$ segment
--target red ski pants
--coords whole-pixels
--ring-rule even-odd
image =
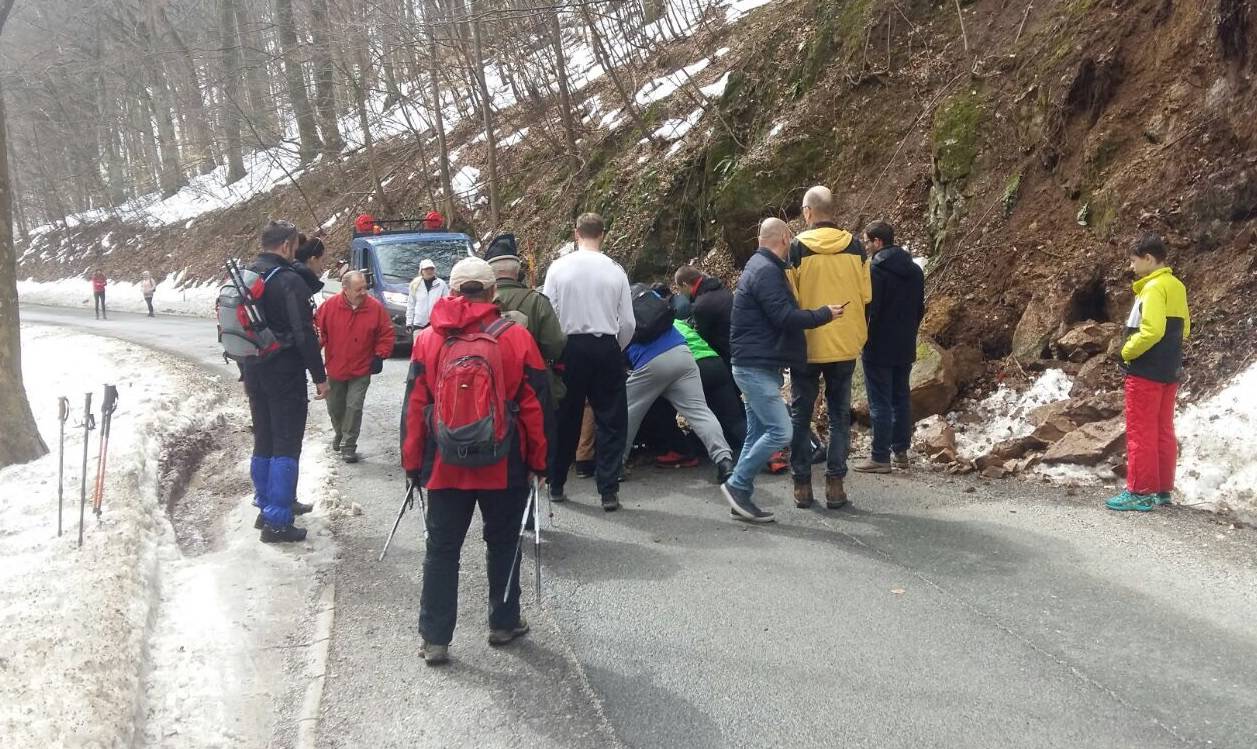
[[[1172,491],[1174,487],[1177,455],[1177,445],[1174,428],[1174,411],[1178,384],[1158,382],[1128,374],[1125,380],[1125,410],[1128,460],[1127,487],[1132,493],[1146,495]]]

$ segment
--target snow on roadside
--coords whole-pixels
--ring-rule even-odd
[[[1257,446],[1254,442],[1254,432],[1257,428],[1257,363],[1235,378],[1215,396],[1182,409],[1176,423],[1177,436],[1181,446],[1176,501],[1213,510],[1230,509],[1246,522],[1257,522]]]
[[[220,284],[213,282],[180,287],[178,277],[172,274],[159,282],[154,295],[154,308],[158,313],[213,317]],[[19,300],[24,303],[95,309],[90,279],[71,277],[48,282],[39,282],[28,279],[17,283]],[[109,281],[106,291],[107,310],[146,313],[147,309],[139,284],[125,281]]]
[[[959,457],[971,461],[985,454],[995,445],[1002,441],[1029,435],[1034,428],[1027,416],[1037,407],[1068,398],[1073,379],[1060,369],[1048,369],[1027,389],[1019,391],[1002,384],[990,395],[966,408],[963,418],[959,413],[948,414],[947,420],[955,428]],[[918,430],[927,427],[934,420],[928,419],[918,423]]]

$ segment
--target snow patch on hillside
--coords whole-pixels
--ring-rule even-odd
[[[1181,446],[1176,501],[1213,510],[1230,509],[1247,522],[1257,522],[1257,443],[1253,440],[1257,425],[1257,364],[1253,364],[1213,398],[1185,407],[1178,418],[1177,436]]]

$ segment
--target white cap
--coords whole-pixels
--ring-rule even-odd
[[[478,283],[484,288],[494,285],[497,280],[490,264],[478,257],[467,257],[455,264],[450,275],[450,286],[453,291],[460,292],[464,284],[473,283]]]
[[[424,258],[419,265],[419,270],[429,269],[427,268],[435,269],[436,267],[434,261],[429,258]]]

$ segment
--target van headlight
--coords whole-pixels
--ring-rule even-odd
[[[396,305],[403,306],[407,303],[407,294],[398,292],[386,291],[382,293],[384,300],[388,303]]]

